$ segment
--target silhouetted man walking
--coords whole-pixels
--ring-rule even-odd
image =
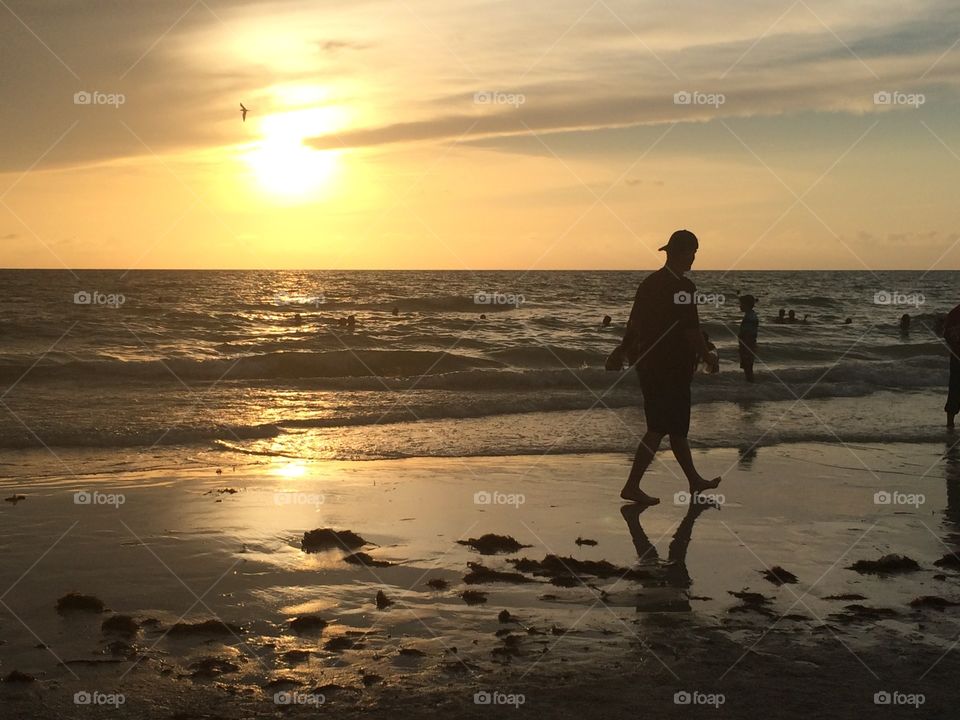
[[[638,448],[630,474],[621,492],[622,499],[649,505],[657,504],[660,500],[642,491],[639,485],[664,436],[669,436],[672,450],[688,481],[691,494],[716,487],[722,478],[707,480],[700,475],[694,466],[687,437],[689,429],[691,400],[690,385],[698,360],[712,363],[699,324],[696,286],[684,274],[693,264],[699,244],[695,234],[686,230],[679,230],[670,237],[668,244],[659,249],[668,253],[665,266],[647,277],[638,288],[623,340],[608,361],[608,369],[620,369],[624,355],[630,363],[636,365],[644,400],[644,410],[647,428]]]

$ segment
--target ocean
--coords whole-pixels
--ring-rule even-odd
[[[6,271],[0,272],[4,292],[0,304],[0,471],[4,476],[104,472],[196,462],[233,464],[278,458],[355,460],[410,457],[632,452],[643,427],[640,395],[634,374],[605,372],[603,360],[620,339],[637,284],[650,272],[264,271]],[[957,304],[960,272],[694,272],[689,275],[701,291],[700,320],[721,354],[721,374],[695,377],[692,445],[740,448],[747,459],[765,445],[805,441],[856,444],[941,441],[949,356],[934,330],[936,319]],[[740,317],[735,296],[748,292],[758,296],[761,323],[756,385],[746,385],[738,368],[735,336]],[[808,320],[787,326],[773,322],[780,307]],[[897,322],[904,312],[912,317],[911,332],[902,334]]]

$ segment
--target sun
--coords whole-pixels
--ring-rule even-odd
[[[266,193],[292,201],[312,199],[327,193],[335,180],[339,165],[340,152],[327,150],[323,151],[315,150],[304,144],[304,138],[328,133],[336,124],[337,116],[335,108],[326,107],[299,110],[267,116],[259,123],[263,138],[246,154],[244,158],[260,188]]]

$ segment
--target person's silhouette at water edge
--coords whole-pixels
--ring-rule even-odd
[[[687,479],[691,494],[717,487],[722,478],[707,480],[695,469],[688,441],[691,399],[690,386],[698,361],[713,362],[699,326],[696,285],[683,275],[692,267],[699,244],[695,235],[687,230],[678,230],[670,238],[668,244],[659,249],[668,253],[664,267],[646,277],[637,290],[624,338],[607,360],[606,369],[620,370],[625,356],[638,372],[644,403],[646,431],[636,452],[632,468],[620,495],[623,499],[647,505],[657,504],[660,500],[640,490],[640,483],[664,436],[669,436],[671,448]]]

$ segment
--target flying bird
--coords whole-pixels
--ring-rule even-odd
[[[246,115],[248,111],[246,107],[241,102],[240,105],[242,116],[242,121],[246,122],[245,121]]]

